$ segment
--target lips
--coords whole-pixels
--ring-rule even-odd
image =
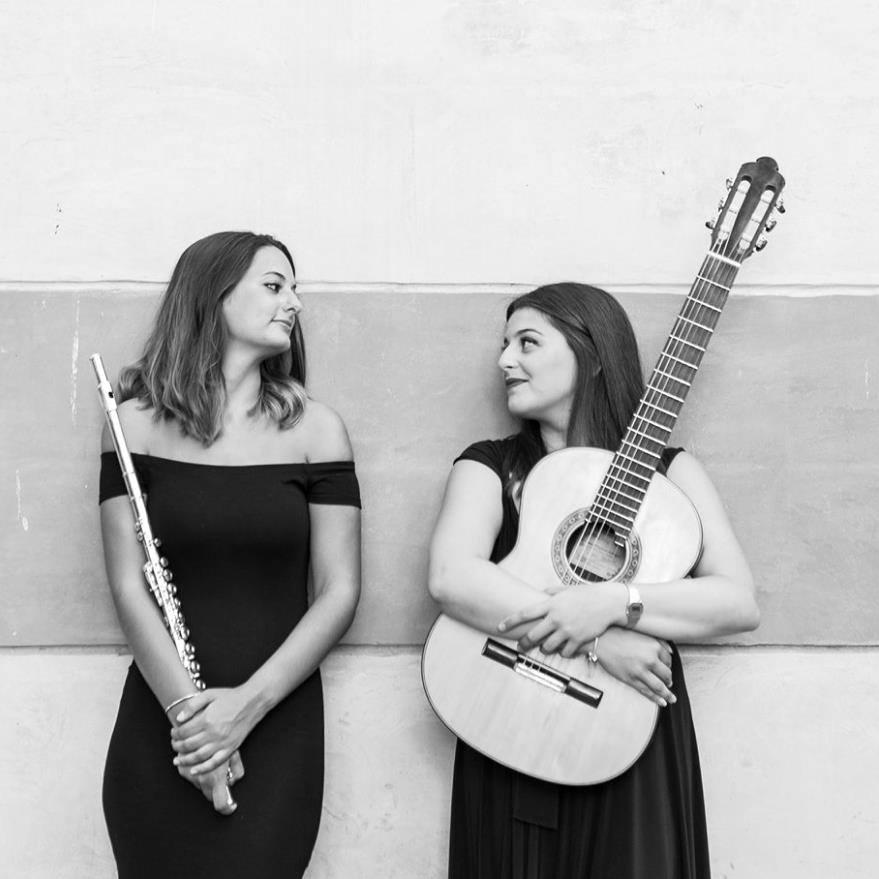
[[[292,331],[293,323],[288,321],[280,320],[272,321],[278,323],[285,327],[288,332]]]
[[[515,387],[525,383],[525,379],[507,378],[505,381],[505,386],[508,391]]]

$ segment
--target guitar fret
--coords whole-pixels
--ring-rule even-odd
[[[605,502],[605,508],[611,508],[616,505],[637,515],[639,508],[638,506],[633,507],[622,502],[617,496],[618,494],[623,496],[639,505],[643,499],[643,496],[639,498],[634,498],[614,489],[610,489],[604,484],[596,496],[596,501],[601,501]]]
[[[665,442],[649,434],[639,430],[633,426],[629,426],[628,430],[641,436],[651,441],[656,443],[661,446],[664,446]],[[668,432],[666,428],[662,428],[664,432]]]
[[[707,252],[707,256],[711,257],[736,268],[736,269],[740,268],[740,263],[722,255],[721,255],[711,251]]]
[[[602,508],[601,511],[606,516],[611,516],[617,518],[630,527],[634,522],[634,517],[629,517],[621,513],[618,513],[612,509],[608,508]]]
[[[689,387],[691,386],[689,382],[675,376],[662,370],[657,367],[654,372],[659,374],[665,377]]]
[[[661,430],[667,434],[671,432],[671,428],[668,427],[652,420],[645,415],[636,412],[635,419],[644,421],[653,426]]]
[[[624,468],[620,463],[612,463],[611,469],[615,468],[619,470],[629,478],[633,477],[649,485],[650,479],[632,471]],[[617,475],[613,477],[621,481],[627,481],[621,476]],[[647,465],[641,464],[642,467]],[[642,462],[636,462],[640,464]]]
[[[692,300],[702,306],[712,310],[718,313],[722,313],[722,308],[709,303],[699,299],[691,294],[687,298]],[[722,288],[728,291],[732,288]],[[716,286],[722,286],[721,284]]]
[[[667,391],[663,391],[649,384],[646,386],[651,390],[662,395],[673,399],[682,404],[685,402],[683,398],[677,396]]]
[[[730,292],[731,288],[723,285],[711,279],[705,277],[700,274],[695,275],[698,279],[717,287],[726,291]]]
[[[678,320],[686,321],[687,322],[709,333],[713,333],[713,328],[708,327],[689,318],[679,315]]]
[[[674,419],[678,417],[677,413],[672,412],[661,407],[654,403],[647,402],[645,398],[643,404],[659,411],[665,414]]]
[[[657,454],[647,449],[642,446],[637,445],[629,440],[624,438],[622,445],[626,446],[630,446],[633,450],[641,451],[649,455],[654,458],[659,459],[661,458],[661,454]],[[647,437],[652,440],[654,438]],[[652,441],[659,442],[654,440]]]
[[[615,494],[622,496],[638,505],[642,504],[644,497],[644,493],[641,492],[637,495],[633,495],[629,494],[618,487],[611,489],[607,489],[615,492]],[[599,496],[607,497],[607,495],[604,487],[599,491]],[[621,483],[627,488],[632,487],[619,479],[614,480]],[[633,488],[634,491],[639,491],[637,488]]]
[[[706,350],[706,348],[695,343],[679,337],[673,333],[670,334],[670,338],[687,345],[700,351],[704,353]]]
[[[691,369],[697,372],[698,366],[694,365],[683,359],[671,354],[664,351],[661,356],[669,358],[676,361],[682,365]]]
[[[638,459],[625,454],[620,449],[616,454],[616,455],[649,470],[654,469],[648,464]],[[625,472],[631,472],[630,470]]]

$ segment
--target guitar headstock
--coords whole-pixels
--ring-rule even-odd
[[[771,231],[777,223],[774,213],[784,213],[784,206],[780,197],[785,181],[779,172],[777,163],[771,157],[763,157],[741,166],[735,180],[727,180],[728,194],[721,200],[717,218],[708,221],[707,226],[712,230],[711,241],[711,250],[740,264],[756,250],[760,252],[766,245],[768,239],[760,236]]]

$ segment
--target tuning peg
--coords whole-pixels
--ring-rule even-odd
[[[765,223],[765,232],[768,233],[772,231],[776,226],[778,222],[776,218],[772,217]]]
[[[727,178],[725,182],[725,185],[727,190],[731,190],[733,185],[733,181],[731,178]]]
[[[785,213],[785,209],[783,199],[779,198],[776,204],[776,211],[781,214]]]
[[[761,251],[765,248],[768,243],[768,239],[764,237],[760,237],[757,241],[755,248],[756,251]]]
[[[706,221],[705,225],[708,229],[713,230],[714,230],[716,223],[716,218],[710,218],[710,219]]]
[[[717,212],[720,213],[723,209],[726,200],[721,198],[718,202]]]
[[[156,548],[159,548],[161,545],[161,540],[158,538],[154,538],[153,543]]]

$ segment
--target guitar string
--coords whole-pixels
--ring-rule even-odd
[[[702,312],[707,310],[705,303],[722,308],[726,301],[723,295],[715,297],[715,302],[711,302],[712,272],[722,275],[722,279],[715,275],[712,280],[731,288],[736,270],[723,263],[717,271],[709,266],[710,249],[675,321],[670,334],[651,375],[651,380],[658,369],[672,377],[658,376],[658,382],[649,383],[627,429],[621,448],[627,446],[638,459],[638,453],[647,451],[637,433],[629,440],[630,429],[639,423],[646,428],[641,411],[646,408],[656,410],[656,398],[666,392],[675,378],[674,358],[684,359],[682,355],[689,342],[699,342],[705,348],[713,330],[706,330],[688,321],[702,317]],[[599,511],[625,519],[614,511],[613,507],[621,492],[619,485],[632,486],[624,477],[634,475],[643,480],[643,476],[634,470],[635,461],[619,460],[616,454],[590,509],[590,514]],[[578,567],[587,570],[598,544],[597,535],[604,530],[606,524],[613,528],[612,522],[602,522],[596,515],[580,531],[572,556],[578,559]],[[575,574],[572,566],[568,563],[561,584],[568,587],[583,579]],[[691,382],[701,364],[700,354],[695,365],[686,361],[686,368],[692,369]],[[584,542],[588,545],[585,561],[579,558]],[[640,496],[639,509],[648,488],[636,490]],[[640,460],[636,463],[655,472],[656,465],[649,465]],[[719,255],[725,244],[719,240],[714,245]],[[541,662],[553,667],[545,654]],[[562,547],[565,557],[569,561],[567,547]],[[625,474],[621,477],[613,472],[615,468]],[[665,427],[664,432],[670,436],[672,428]],[[660,444],[664,448],[668,438]],[[681,403],[674,418],[680,413]],[[604,490],[609,496],[601,497]]]
[[[708,263],[711,255],[722,255],[730,240],[718,238],[707,253],[695,280],[673,325],[671,333],[651,374],[651,381],[659,370],[658,383],[650,381],[625,433],[620,451],[627,445],[637,459],[631,462],[615,453],[609,469],[590,508],[590,512],[600,511],[627,520],[613,509],[622,492],[619,486],[632,487],[625,477],[634,475],[647,484],[647,488],[635,490],[640,499],[637,503],[639,510],[658,464],[648,464],[641,460],[638,453],[651,452],[643,446],[645,438],[665,448],[683,404],[678,400],[671,428],[664,426],[663,432],[668,435],[663,443],[652,436],[643,409],[650,409],[658,416],[656,396],[672,399],[666,392],[680,375],[676,375],[675,364],[680,362],[684,369],[693,370],[685,387],[687,391],[701,364],[702,354],[697,355],[695,365],[682,355],[690,342],[700,342],[703,350],[712,336],[714,327],[703,329],[698,318],[710,307],[723,308],[740,265],[734,267],[722,262],[716,270]],[[596,536],[608,525],[615,530],[611,521],[602,522],[594,515],[578,536],[573,555],[578,556],[585,541],[590,545],[585,560],[577,566],[587,569],[597,546]],[[576,580],[582,580],[568,563],[561,583],[566,586],[573,585]],[[712,287],[727,288],[726,293],[718,295],[714,303],[710,301]],[[636,424],[645,429],[647,436],[643,437],[637,431],[630,440],[629,436]],[[648,469],[649,477],[644,477],[633,469],[635,464]],[[622,477],[613,473],[614,469],[623,473]],[[562,550],[568,560],[567,548],[563,546]],[[731,206],[727,213],[736,214]],[[714,324],[720,319],[718,311]]]
[[[709,265],[710,254],[721,255],[729,241],[718,238],[708,253],[676,319],[669,337],[651,374],[651,379],[626,431],[619,451],[615,456],[589,511],[606,514],[604,520],[597,516],[579,534],[574,553],[580,554],[584,542],[590,542],[584,563],[578,566],[588,568],[598,543],[595,537],[608,525],[616,531],[610,516],[625,521],[629,518],[618,511],[622,486],[634,488],[624,476],[634,476],[649,485],[649,478],[642,475],[634,467],[646,468],[651,477],[657,466],[643,461],[643,453],[653,456],[645,444],[646,440],[665,446],[668,441],[662,442],[653,437],[641,411],[646,407],[657,413],[657,397],[676,401],[669,408],[677,408],[676,419],[683,404],[677,400],[678,395],[668,396],[672,382],[678,385],[675,364],[681,360],[683,368],[692,370],[691,382],[701,364],[701,354],[689,359],[682,356],[691,341],[701,343],[701,348],[706,348],[714,327],[703,329],[698,319],[706,308],[705,303],[719,307],[710,301],[712,286],[731,287],[736,270],[724,263],[717,271]],[[635,489],[639,508],[648,489]],[[647,437],[636,433],[630,437],[636,424],[646,429]],[[624,449],[634,454],[634,461],[619,454]],[[571,568],[570,577],[562,578],[571,586],[575,576]],[[725,295],[715,296],[715,301],[725,302]],[[664,430],[670,436],[673,426]],[[722,277],[712,276],[715,272]]]
[[[641,498],[636,502],[639,510],[649,488],[653,473],[657,468],[657,463],[649,464],[639,459],[638,452],[651,452],[642,445],[645,439],[665,449],[683,405],[683,400],[677,401],[676,411],[672,417],[672,427],[664,426],[660,429],[668,435],[664,441],[658,439],[651,434],[652,425],[641,410],[649,408],[659,424],[663,422],[657,412],[656,395],[670,399],[666,392],[672,383],[683,377],[675,373],[675,363],[693,371],[685,383],[684,399],[699,368],[707,347],[741,265],[741,260],[737,260],[735,266],[724,262],[716,269],[710,266],[709,260],[710,256],[732,256],[724,253],[731,241],[718,237],[707,253],[696,279],[673,326],[671,334],[659,357],[651,377],[658,371],[662,374],[657,388],[650,381],[625,433],[621,447],[628,446],[640,466],[648,469],[647,488],[634,490]],[[613,505],[618,502],[620,494],[630,497],[621,491],[620,484],[628,488],[633,488],[624,477],[636,475],[644,482],[645,477],[635,473],[631,466],[635,461],[624,463],[618,461],[619,455],[615,453],[614,457],[590,509],[604,509],[625,520],[626,517],[613,512]],[[587,527],[581,530],[575,550],[578,554],[585,538],[584,532],[593,537],[604,528],[604,524],[592,519]],[[680,355],[685,353],[684,349],[698,339],[701,343],[701,353],[694,358],[695,364]],[[713,319],[713,326],[702,327],[700,319],[690,323],[695,318],[702,317],[702,311],[717,310],[709,316]],[[577,577],[571,567],[561,579],[564,585],[572,585]],[[598,542],[593,540],[586,558],[587,565]],[[714,302],[710,302],[712,287],[725,292],[716,294]],[[730,204],[727,213],[734,216],[738,213]],[[623,473],[623,477],[613,474],[614,467]],[[609,496],[602,500],[602,491],[606,491]],[[627,439],[633,430],[635,434],[631,439]],[[612,522],[605,523],[613,528]],[[695,338],[688,335],[695,332]]]

